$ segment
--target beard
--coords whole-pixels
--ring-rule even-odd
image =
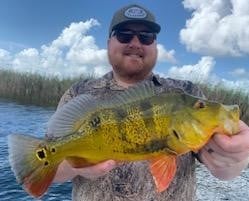
[[[150,75],[155,65],[157,56],[157,52],[151,52],[150,56],[145,53],[142,49],[137,49],[126,47],[120,53],[120,50],[116,51],[115,50],[113,51],[109,49],[108,54],[109,61],[112,66],[114,73],[120,78],[127,80],[132,80],[136,81],[144,79]]]

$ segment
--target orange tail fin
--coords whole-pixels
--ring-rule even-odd
[[[18,183],[22,184],[25,190],[30,194],[35,197],[41,197],[46,191],[52,182],[57,170],[59,163],[55,161],[48,159],[45,150],[41,149],[41,150],[38,149],[40,145],[45,142],[41,139],[38,139],[31,136],[21,135],[9,135],[8,138],[9,156],[9,160],[11,168],[14,173]]]
[[[46,192],[48,188],[51,184],[56,173],[57,169],[56,167],[56,169],[44,170],[46,171],[39,169],[41,170],[37,170],[29,176],[25,177],[23,181],[23,186],[26,191],[33,196],[38,198],[39,197],[40,197]]]
[[[174,177],[176,172],[176,156],[164,155],[162,156],[161,156],[151,160],[150,163],[150,170],[151,172],[156,185],[157,191],[160,192],[161,192],[167,189]]]

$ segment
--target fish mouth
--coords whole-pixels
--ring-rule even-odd
[[[238,132],[239,128],[238,127],[238,122],[236,122],[230,119],[226,119],[228,120],[225,120],[224,125],[224,132],[229,135],[232,135]]]
[[[220,122],[222,122],[221,124],[214,129],[214,133],[222,133],[228,135],[232,135],[236,134],[239,130],[239,121],[240,115],[239,106],[237,105],[222,105],[223,110],[224,108],[225,113],[223,112],[221,113],[219,119],[220,117]]]
[[[225,131],[228,135],[232,135],[238,132],[239,130],[239,123],[240,113],[239,106],[237,105],[231,105],[229,106],[224,106],[226,111],[228,111],[229,115],[228,116],[226,120],[225,118],[224,125],[224,133]]]

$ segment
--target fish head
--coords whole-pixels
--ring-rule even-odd
[[[196,97],[185,94],[182,101],[185,105],[178,110],[174,112],[174,118],[172,118],[172,122],[171,127],[174,132],[171,132],[176,136],[175,140],[178,140],[178,144],[184,145],[193,151],[196,151],[206,144],[213,134],[218,133],[228,135],[232,135],[238,132],[239,113],[240,113],[238,105],[226,105],[216,102],[210,101]]]

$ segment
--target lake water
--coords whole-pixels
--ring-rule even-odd
[[[9,101],[0,100],[0,190],[0,201],[30,201],[35,200],[26,194],[26,192],[22,190],[21,186],[17,184],[13,174],[10,169],[8,161],[7,139],[7,135],[12,133],[29,134],[42,137],[44,135],[47,123],[54,111],[54,109],[45,108],[41,107],[20,105]],[[234,181],[224,182],[220,181],[212,176],[210,174],[203,166],[198,166],[197,171],[197,181],[198,185],[197,190],[197,200],[200,201],[249,201],[249,170],[244,171],[241,176],[233,180]],[[67,201],[71,200],[71,183],[68,182],[60,185],[54,184],[50,187],[48,193],[40,200],[45,201]]]

